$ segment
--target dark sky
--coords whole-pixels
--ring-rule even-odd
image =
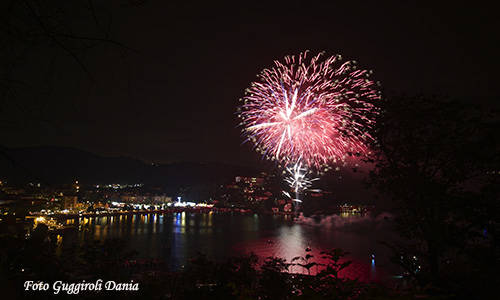
[[[68,53],[50,44],[37,45],[12,72],[15,78],[30,85],[30,92],[23,91],[3,104],[2,115],[7,121],[0,132],[1,144],[8,146],[54,145],[74,147],[105,155],[124,155],[157,162],[188,161],[212,161],[239,164],[251,164],[261,159],[248,145],[243,145],[234,113],[238,100],[261,69],[272,65],[273,60],[308,49],[332,54],[341,53],[345,58],[358,60],[361,66],[373,70],[387,93],[437,93],[464,98],[483,104],[497,98],[498,63],[498,23],[493,9],[476,1],[470,7],[459,3],[424,5],[420,1],[410,4],[405,1],[290,1],[279,3],[266,1],[256,4],[251,1],[233,1],[228,4],[198,3],[184,4],[180,1],[118,1],[109,6],[96,8],[98,23],[85,9],[80,10],[75,6],[67,16],[67,24],[81,36],[99,36],[101,29],[109,27],[110,38],[136,51],[125,51],[122,47],[104,42],[76,53],[94,81]]]

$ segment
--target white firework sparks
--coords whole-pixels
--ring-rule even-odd
[[[292,188],[296,195],[296,200],[301,202],[298,198],[299,194],[304,191],[311,187],[314,181],[319,180],[319,178],[310,178],[309,175],[310,174],[307,168],[303,166],[300,161],[292,166],[286,168],[288,175],[285,180],[291,188]]]

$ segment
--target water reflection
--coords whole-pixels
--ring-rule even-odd
[[[388,250],[376,242],[380,239],[385,239],[385,233],[373,226],[359,232],[341,227],[338,222],[328,225],[324,220],[320,220],[319,225],[294,223],[290,216],[245,215],[217,214],[211,213],[197,214],[181,212],[165,214],[127,215],[104,217],[79,218],[78,240],[83,241],[88,239],[103,240],[110,238],[122,238],[130,242],[128,246],[131,250],[137,250],[141,258],[159,258],[169,262],[171,268],[178,268],[185,264],[187,259],[201,252],[212,258],[221,260],[233,255],[253,252],[261,257],[276,256],[290,260],[295,257],[305,255],[305,249],[309,247],[313,250],[309,253],[319,259],[321,251],[333,248],[341,248],[352,253],[350,257],[354,262],[351,273],[353,277],[361,277],[371,279],[378,279],[388,267]],[[377,268],[375,266],[375,257],[371,254],[376,254]],[[69,243],[65,237],[62,243]],[[353,221],[344,224],[350,225]]]

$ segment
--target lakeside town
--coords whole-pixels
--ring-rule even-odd
[[[4,181],[0,181],[0,220],[11,224],[18,223],[25,223],[27,228],[34,228],[39,224],[46,224],[50,230],[61,230],[76,227],[84,218],[104,216],[174,213],[182,212],[203,213],[271,214],[296,216],[302,213],[302,208],[294,200],[287,197],[288,193],[277,186],[273,183],[274,176],[263,172],[260,177],[254,177],[236,176],[233,181],[218,186],[204,201],[192,200],[185,196],[187,192],[172,193],[168,194],[163,187],[145,185],[141,183],[129,184],[117,184],[87,185],[76,180],[71,184],[45,186],[40,183],[29,183],[25,185],[10,185]],[[366,214],[372,207],[366,205],[342,203],[337,203],[331,210],[314,213],[334,213],[343,216]],[[331,198],[331,192],[316,189],[304,192],[304,197],[321,200]]]
[[[111,299],[186,300],[197,299],[280,300],[482,300],[499,298],[500,226],[500,104],[498,93],[498,14],[492,3],[457,1],[173,1],[3,0],[0,61],[0,289],[3,299]]]

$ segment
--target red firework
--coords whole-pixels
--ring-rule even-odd
[[[308,166],[315,168],[344,160],[347,156],[364,154],[367,150],[367,144],[372,138],[366,131],[373,125],[377,110],[375,102],[381,98],[374,81],[369,79],[371,71],[358,69],[355,61],[341,62],[341,55],[324,58],[323,53],[310,57],[307,51],[296,56],[286,56],[284,62],[274,61],[275,66],[269,69],[264,69],[258,76],[259,80],[252,83],[247,90],[242,105],[237,109],[242,122],[243,132],[255,145],[256,150],[269,159],[278,161],[286,164],[301,161]]]

